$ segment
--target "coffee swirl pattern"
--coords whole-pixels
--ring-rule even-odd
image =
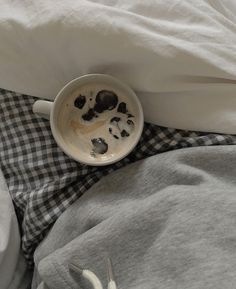
[[[131,137],[135,127],[135,115],[130,109],[129,105],[123,95],[123,97],[111,89],[99,87],[95,89],[93,88],[73,93],[66,105],[69,113],[69,108],[71,108],[71,117],[67,117],[69,122],[69,126],[72,130],[75,136],[79,138],[81,146],[86,150],[87,150],[91,157],[96,158],[100,155],[101,156],[118,150],[120,145],[125,145],[126,141]],[[69,131],[68,127],[64,130]]]

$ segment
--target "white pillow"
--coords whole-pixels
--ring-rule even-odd
[[[87,73],[106,73],[117,77],[126,82],[136,90],[143,104],[146,120],[165,126],[187,129],[236,133],[235,123],[236,107],[235,93],[236,81],[236,4],[234,0],[181,0],[138,0],[134,1],[120,0],[115,1],[101,0],[96,1],[52,0],[33,1],[29,0],[14,1],[8,0],[0,0],[0,87],[40,97],[53,99],[62,86],[72,79]]]

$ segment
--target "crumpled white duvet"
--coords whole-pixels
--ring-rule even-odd
[[[0,0],[0,87],[40,97],[53,99],[62,86],[72,79],[87,73],[106,73],[117,77],[129,84],[137,93],[143,104],[146,120],[165,126],[197,130],[236,133],[236,0],[230,0],[120,0],[56,0]]]

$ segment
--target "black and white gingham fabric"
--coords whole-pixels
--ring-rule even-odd
[[[155,154],[175,149],[190,147],[200,146],[236,144],[236,136],[200,133],[184,131],[156,126],[149,124],[145,124],[144,130],[140,142],[132,153],[124,159],[113,165],[105,167],[91,167],[75,162],[65,155],[56,144],[52,136],[48,121],[35,116],[32,111],[32,106],[36,98],[0,89],[0,158],[1,168],[6,179],[15,207],[22,230],[22,246],[24,254],[28,262],[29,266],[33,266],[33,254],[36,247],[56,220],[62,213],[67,208],[95,183],[104,176],[113,171],[130,163]]]

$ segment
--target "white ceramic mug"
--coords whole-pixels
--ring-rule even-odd
[[[39,100],[34,103],[33,108],[33,112],[38,115],[42,117],[50,120],[50,126],[55,140],[60,148],[69,156],[75,160],[85,164],[97,166],[108,165],[112,163],[116,162],[123,158],[131,152],[138,142],[140,138],[143,128],[144,121],[143,112],[141,105],[138,98],[132,89],[125,84],[121,82],[117,79],[111,76],[102,74],[88,74],[73,80],[64,86],[59,92],[53,102],[43,100]],[[131,145],[119,153],[118,153],[112,158],[105,161],[96,160],[96,159],[93,160],[86,158],[86,156],[82,154],[75,154],[68,146],[64,140],[58,127],[58,118],[60,117],[59,113],[62,105],[66,97],[67,97],[77,89],[81,86],[89,83],[106,83],[120,88],[125,92],[128,97],[132,99],[136,107],[137,116],[137,129]]]

